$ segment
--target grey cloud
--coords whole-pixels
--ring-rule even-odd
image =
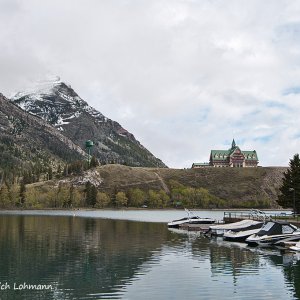
[[[156,0],[152,1],[116,0],[90,1],[76,0],[15,1],[0,0],[0,69],[1,92],[7,94],[25,87],[28,83],[49,73],[60,75],[63,80],[70,84],[82,97],[107,116],[116,120],[135,134],[138,139],[169,166],[188,167],[192,161],[201,161],[207,157],[210,149],[216,147],[228,147],[227,142],[233,137],[241,141],[241,145],[258,151],[262,165],[287,164],[288,159],[299,149],[300,142],[291,139],[295,134],[293,129],[300,125],[297,116],[299,109],[295,103],[296,95],[282,95],[290,86],[299,86],[299,56],[297,40],[299,35],[295,27],[287,24],[300,24],[300,5],[298,1],[250,1],[230,0],[208,1]],[[281,113],[279,109],[266,107],[267,100],[289,105],[293,110]],[[264,141],[256,138],[271,134],[265,125],[277,132],[275,138]],[[276,144],[281,144],[284,149],[277,151]],[[280,123],[275,121],[280,114]],[[261,113],[253,114],[258,108]]]

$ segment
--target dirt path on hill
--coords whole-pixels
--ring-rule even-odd
[[[167,194],[170,194],[170,191],[168,187],[162,178],[158,173],[154,172],[154,173],[157,177],[161,184],[164,190]]]

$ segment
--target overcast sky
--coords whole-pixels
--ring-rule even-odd
[[[109,118],[119,122],[122,126],[134,134],[139,141],[170,167],[190,167],[192,163],[208,161],[210,149],[229,149],[233,137],[242,150],[256,150],[262,166],[287,165],[289,160],[300,148],[300,1],[296,0],[235,0],[92,0],[0,0],[0,91],[6,96],[23,89],[33,81],[51,74],[59,75],[63,81],[71,85],[81,97]]]

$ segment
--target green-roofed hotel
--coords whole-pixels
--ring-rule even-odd
[[[239,167],[237,168],[246,167],[257,167],[258,163],[258,158],[257,154],[255,150],[251,151],[242,151],[236,144],[234,139],[233,139],[231,148],[227,150],[211,150],[209,163],[193,163],[192,168],[215,167]]]

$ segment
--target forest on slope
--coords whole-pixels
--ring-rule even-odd
[[[87,207],[99,208],[112,207],[141,207],[145,206],[155,208],[175,207],[206,208],[278,208],[277,202],[283,175],[287,168],[282,167],[234,168],[175,169],[131,167],[113,164],[93,167],[89,169],[77,164],[72,163],[60,174],[52,174],[52,179],[25,185],[14,184],[9,187],[5,187],[0,190],[0,207],[49,208],[64,208]]]

